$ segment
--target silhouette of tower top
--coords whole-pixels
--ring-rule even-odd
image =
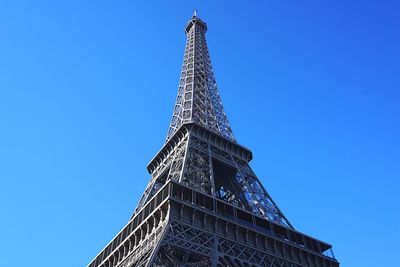
[[[111,242],[98,254],[88,267],[137,267],[142,266],[163,267],[181,266],[204,267],[208,266],[255,267],[298,267],[302,266],[323,267],[336,267],[340,265],[334,257],[330,245],[295,230],[268,193],[249,165],[252,158],[252,151],[237,143],[223,108],[212,67],[205,37],[208,25],[194,13],[185,28],[186,38],[185,52],[174,109],[165,144],[147,166],[151,178],[130,220]]]

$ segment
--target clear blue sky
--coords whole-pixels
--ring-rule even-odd
[[[164,143],[176,94],[185,42],[184,26],[195,8],[210,27],[207,36],[212,60],[225,109],[237,139],[254,152],[253,169],[296,229],[333,244],[335,253],[342,266],[394,266],[398,259],[399,226],[400,150],[400,64],[399,1],[71,1],[34,1],[2,0],[0,6],[0,244],[1,266],[85,266],[128,220],[149,179],[145,166]]]

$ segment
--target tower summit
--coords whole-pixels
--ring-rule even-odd
[[[331,252],[331,245],[304,234],[294,229],[267,192],[248,164],[252,159],[252,152],[237,143],[223,108],[211,64],[205,36],[207,25],[194,13],[185,28],[187,40],[177,96],[165,144],[147,166],[151,178],[129,222],[87,267],[190,266],[230,266],[234,267],[261,266],[324,266],[335,267],[339,265]]]
[[[235,139],[223,108],[218,91],[211,63],[205,36],[207,29],[207,24],[197,17],[195,11],[192,17],[188,22],[185,28],[186,37],[187,37],[184,57],[177,97],[169,130],[167,136],[167,141],[172,137],[182,124],[192,122],[204,127],[232,141],[236,140]]]

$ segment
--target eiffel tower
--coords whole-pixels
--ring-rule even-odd
[[[268,266],[279,267],[315,266],[334,267],[339,265],[332,252],[331,245],[297,231],[283,214],[267,192],[249,165],[253,152],[237,143],[223,108],[213,72],[205,36],[207,24],[194,13],[184,29],[187,39],[177,98],[165,144],[147,166],[151,178],[129,222],[101,252],[93,260],[87,267],[190,266],[195,267],[210,266],[250,267]]]

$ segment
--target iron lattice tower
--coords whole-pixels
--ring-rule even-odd
[[[187,39],[177,98],[165,144],[149,164],[147,168],[152,177],[134,213],[128,223],[87,267],[186,266],[229,266],[233,267],[252,266],[327,266],[331,267],[340,266],[333,256],[331,245],[296,231],[269,195],[250,167],[249,162],[252,158],[252,152],[237,143],[222,106],[211,64],[205,37],[207,25],[194,14],[187,24],[185,30]]]

